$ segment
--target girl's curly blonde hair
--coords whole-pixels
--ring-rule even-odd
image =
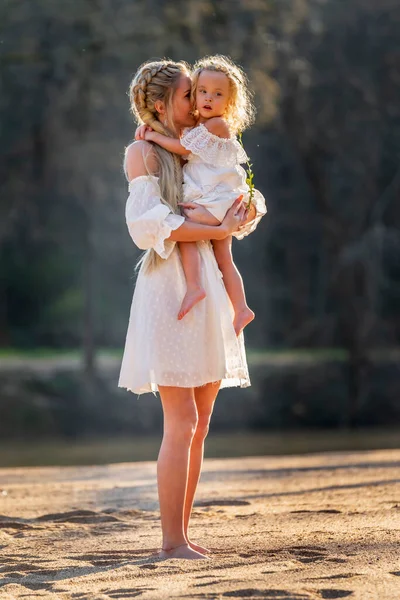
[[[212,55],[203,58],[196,62],[193,68],[191,97],[194,108],[194,114],[196,114],[196,95],[199,77],[202,71],[214,71],[224,73],[228,78],[230,85],[230,96],[226,112],[224,116],[231,130],[235,135],[243,131],[253,123],[255,114],[255,108],[252,102],[252,93],[248,87],[248,80],[243,70],[228,57],[223,55]]]

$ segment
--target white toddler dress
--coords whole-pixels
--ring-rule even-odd
[[[221,380],[221,388],[232,386],[248,387],[250,382],[245,352],[243,332],[237,337],[233,327],[234,312],[219,270],[210,241],[197,242],[201,263],[201,278],[207,297],[196,304],[182,320],[178,321],[177,316],[186,291],[186,281],[181,262],[179,248],[175,242],[167,239],[184,221],[184,217],[173,213],[162,201],[157,176],[147,175],[137,177],[130,182],[125,214],[129,232],[136,246],[144,250],[152,248],[165,260],[151,272],[145,272],[142,265],[139,270],[134,291],[118,386],[138,394],[158,391],[158,385],[185,387],[195,387]],[[257,210],[256,218],[235,235],[240,239],[252,231],[266,211],[264,198],[259,194],[254,202]]]
[[[239,165],[246,162],[248,158],[243,148],[236,138],[221,138],[211,133],[202,123],[195,127],[185,129],[179,142],[191,153],[186,157],[187,161],[183,169],[184,177],[183,191],[185,201],[195,202],[202,205],[221,222],[236,198],[243,194],[243,200],[247,205],[249,189],[246,180],[246,171]]]

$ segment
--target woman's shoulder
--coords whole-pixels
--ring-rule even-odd
[[[158,163],[156,153],[152,144],[144,140],[139,140],[131,143],[125,148],[124,165],[125,174],[129,182],[130,181],[139,176],[151,174],[156,174],[158,170]]]

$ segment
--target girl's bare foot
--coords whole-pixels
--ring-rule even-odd
[[[194,288],[187,291],[182,303],[180,310],[178,314],[178,320],[180,320],[200,301],[205,298],[206,294],[205,290],[201,287],[197,287],[199,288]]]
[[[246,307],[245,308],[237,312],[234,319],[233,324],[237,337],[244,328],[247,325],[255,318],[255,314],[250,308]]]
[[[207,554],[211,552],[212,551],[208,549],[192,542],[189,542],[190,547],[196,551],[201,553],[203,554]]]
[[[203,559],[210,560],[209,557],[202,554],[194,550],[190,547],[188,543],[186,543],[170,549],[163,549],[159,552],[158,557],[167,559],[171,558],[192,559]]]

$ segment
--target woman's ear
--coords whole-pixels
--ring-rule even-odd
[[[161,100],[156,100],[154,106],[157,112],[161,115],[165,115],[165,105],[163,101]]]

